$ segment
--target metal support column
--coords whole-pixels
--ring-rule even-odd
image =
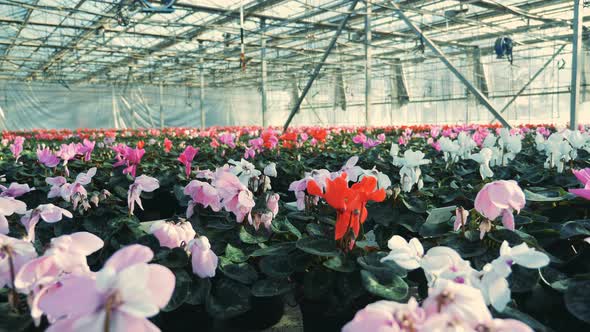
[[[503,113],[530,85],[554,60],[558,55],[562,52],[566,45],[562,45],[551,57],[529,80],[507,103],[500,111],[500,113]]]
[[[267,126],[267,121],[266,117],[267,109],[267,93],[266,89],[267,77],[266,47],[266,38],[264,34],[264,31],[266,27],[266,22],[264,18],[260,18],[261,42],[261,103],[262,121],[262,125],[265,129]]]
[[[372,87],[371,83],[372,57],[372,52],[371,45],[372,41],[371,22],[372,9],[371,0],[365,0],[365,6],[366,10],[365,17],[365,126],[371,126],[371,119]]]
[[[582,0],[574,0],[573,39],[572,65],[571,84],[570,107],[570,129],[575,130],[577,126],[577,110],[580,100],[579,96],[580,86],[581,67],[579,61],[582,55],[582,51],[583,15],[582,16],[584,1]]]
[[[204,130],[206,125],[206,116],[204,108],[204,99],[205,89],[204,87],[205,83],[203,63],[204,63],[204,50],[201,41],[199,44],[199,56],[200,54],[199,68],[200,82],[199,86],[200,90],[199,95],[200,122],[201,130]]]
[[[116,129],[120,128],[118,119],[117,104],[115,93],[115,86],[113,83],[111,91],[112,93],[112,116],[113,114],[114,125]]]
[[[488,109],[501,124],[506,127],[511,128],[509,124],[495,108],[491,103],[489,99],[462,74],[459,71],[450,61],[446,56],[443,51],[426,36],[422,33],[421,29],[412,22],[403,12],[395,2],[389,1],[390,4],[398,15],[415,33],[421,37],[424,42],[440,59],[449,69],[467,88],[479,101],[482,104]]]
[[[319,74],[324,64],[335,45],[337,40],[341,33],[344,27],[347,23],[359,0],[352,0],[351,4],[346,15],[342,20],[337,30],[331,40],[328,46],[319,62],[316,66],[311,76],[302,92],[294,106],[284,126],[283,131],[287,130],[293,118],[299,109],[303,101],[310,89],[313,83]]]
[[[164,119],[163,100],[163,84],[161,81],[159,88],[159,116],[160,128],[163,129],[164,127]]]

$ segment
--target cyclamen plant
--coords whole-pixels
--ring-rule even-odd
[[[148,263],[153,257],[153,253],[149,248],[139,245],[132,245],[121,249],[110,257],[95,277],[85,274],[76,274],[60,281],[60,286],[42,297],[39,301],[39,307],[52,323],[48,331],[89,331],[95,329],[120,332],[134,330],[143,330],[160,331],[157,327],[146,318],[156,315],[170,300],[175,284],[175,276],[169,269],[161,265]],[[72,299],[72,301],[62,301],[66,298]]]
[[[484,331],[513,332],[532,332],[533,330],[522,322],[512,319],[494,319],[486,306],[480,293],[472,287],[450,282],[444,281],[439,283],[434,287],[429,289],[429,295],[420,306],[415,298],[410,298],[407,303],[399,303],[391,301],[381,301],[370,304],[356,314],[353,320],[346,324],[341,331],[345,332],[384,331],[406,331],[410,332],[433,331]]]
[[[478,193],[475,199],[475,209],[486,218],[480,224],[480,238],[484,237],[485,233],[490,231],[492,227],[492,221],[501,215],[502,217],[502,223],[508,230],[515,230],[515,225],[513,213],[514,210],[518,212],[524,207],[526,203],[524,194],[516,182],[512,180],[507,181],[503,180],[499,180],[485,185]]]
[[[480,290],[486,303],[492,305],[497,311],[503,311],[510,300],[510,291],[506,278],[510,275],[512,266],[517,264],[527,268],[538,269],[548,265],[550,259],[547,255],[529,247],[524,243],[511,248],[505,240],[502,244],[500,250],[500,256],[491,262],[485,265],[480,272],[471,267],[469,261],[463,260],[459,254],[451,248],[441,246],[431,248],[425,255],[421,242],[415,238],[407,242],[402,237],[395,235],[387,242],[391,253],[380,260],[383,262],[391,260],[405,269],[412,270],[422,268],[431,287],[435,285],[442,280],[447,280],[460,284],[466,284]]]
[[[315,328],[323,331],[340,330],[347,320],[346,331],[383,329],[407,331],[470,330],[517,331],[544,330],[544,324],[554,329],[582,330],[587,317],[588,269],[584,262],[590,248],[587,214],[589,136],[585,127],[573,131],[551,126],[503,130],[495,126],[463,125],[374,128],[294,128],[288,131],[250,127],[196,129],[192,128],[10,132],[3,132],[0,188],[0,265],[5,290],[0,315],[11,331],[21,331],[20,325],[36,323],[53,331],[104,329],[114,331],[172,329],[170,322],[182,322],[205,329],[209,318],[226,321],[245,315],[259,322],[280,308],[280,297],[296,299],[308,325],[310,312],[320,316],[310,323],[327,322],[384,298],[329,328]],[[258,302],[278,299],[279,303],[259,314]],[[123,256],[137,261],[114,266],[112,259]],[[160,282],[151,284],[153,268]],[[526,324],[498,317],[519,318]],[[183,317],[188,306],[191,314]]]
[[[335,240],[342,240],[343,248],[350,248],[354,243],[359,234],[361,224],[365,222],[367,215],[366,204],[370,201],[379,202],[385,200],[385,193],[384,189],[376,190],[377,182],[375,178],[370,176],[364,177],[361,181],[354,184],[349,188],[348,185],[347,174],[345,173],[333,180],[326,179],[325,190],[322,190],[316,182],[312,179],[307,185],[307,190],[309,194],[321,197],[331,206],[337,211],[337,215],[334,236]]]

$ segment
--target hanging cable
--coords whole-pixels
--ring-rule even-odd
[[[240,60],[242,71],[245,72],[246,68],[245,50],[244,37],[244,15],[243,4],[241,4],[240,7],[240,45],[241,47]]]

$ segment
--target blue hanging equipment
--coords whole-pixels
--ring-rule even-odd
[[[170,13],[174,12],[173,6],[176,0],[136,0],[142,5],[141,11],[151,13]]]
[[[511,64],[513,63],[513,41],[511,38],[507,37],[501,37],[497,39],[496,39],[494,48],[498,59],[502,59],[505,55]]]

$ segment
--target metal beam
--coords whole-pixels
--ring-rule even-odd
[[[285,18],[255,13],[244,15],[247,17],[262,19],[273,22],[275,24],[268,24],[264,30],[260,29],[253,33],[263,33],[267,30],[274,29],[286,26],[290,24],[301,24],[305,26],[312,26],[302,29],[298,29],[288,32],[282,32],[274,38],[268,37],[266,49],[288,50],[293,52],[292,57],[300,55],[303,52],[324,53],[320,50],[310,49],[306,49],[299,45],[281,47],[276,44],[282,42],[284,38],[288,39],[290,35],[301,36],[313,31],[336,31],[339,25],[337,23],[331,23],[336,19],[340,19],[341,15],[330,19],[327,23],[309,20],[306,19],[325,12],[325,10],[320,9],[302,15],[290,18]],[[239,10],[227,10],[199,5],[179,4],[178,3],[174,6],[193,10],[221,14],[239,19]],[[401,38],[411,40],[415,39],[415,34],[406,32],[402,33],[394,31],[385,31],[372,29],[372,35],[376,38],[386,39]],[[434,40],[440,45],[455,47],[470,47],[470,45],[458,43],[454,41],[438,40]],[[353,24],[349,24],[343,28],[343,32],[364,33],[364,28],[360,27],[354,27]],[[157,68],[164,62],[156,61],[151,65]],[[409,5],[423,1],[410,1],[403,2]],[[185,54],[191,54],[191,50],[179,53],[179,56]],[[224,57],[229,55],[222,51],[213,55],[223,54]],[[230,40],[234,42],[239,39],[237,37]],[[342,2],[341,4],[346,4],[346,2]],[[260,45],[252,45],[256,47]]]
[[[511,5],[501,4],[500,1],[481,0],[477,1],[471,0],[459,0],[459,2],[465,3],[483,8],[490,9],[498,11],[505,13],[509,13],[518,17],[522,17],[539,21],[548,22],[554,22],[563,25],[569,26],[571,23],[571,21],[558,18],[548,18],[537,14],[533,14],[516,6]]]
[[[206,126],[206,114],[204,108],[204,99],[205,87],[204,89],[205,82],[204,71],[203,67],[204,59],[202,56],[199,62],[200,85],[199,89],[199,98],[200,120],[200,124],[201,130],[204,130]],[[201,41],[199,44],[199,53],[203,54],[204,50]]]
[[[364,45],[365,53],[365,126],[371,126],[371,109],[372,101],[371,103],[372,89],[371,75],[372,65],[372,51],[371,46],[372,40],[371,27],[371,23],[372,7],[371,0],[365,0],[365,6],[366,10],[365,17],[365,41]]]
[[[160,82],[159,89],[159,117],[160,127],[162,130],[165,126],[164,118],[163,99],[163,84],[164,83]]]
[[[500,111],[500,113],[503,113],[530,85],[554,60],[565,48],[568,45],[562,45],[550,58],[529,80],[516,94],[512,97]]]
[[[95,30],[100,28],[103,24],[109,20],[109,18],[102,17],[93,22],[92,26],[92,30],[88,30],[81,33],[76,37],[72,41],[65,46],[67,47],[56,52],[49,57],[46,62],[39,65],[35,70],[47,71],[47,69],[55,63],[63,58],[67,54],[73,50],[79,44],[87,39],[93,35]],[[75,9],[76,9],[83,5],[86,0],[81,0],[76,4]],[[109,14],[114,11],[118,5],[114,4],[107,13]],[[29,78],[33,78],[35,71],[31,71]],[[73,13],[71,12],[65,17],[69,17]],[[65,22],[65,18],[64,18],[61,23]],[[55,32],[57,28],[53,30]]]
[[[11,44],[4,50],[3,55],[8,56],[10,52],[17,42],[18,39],[22,31],[28,24],[32,13],[34,9],[30,8],[27,8],[27,11],[24,18],[20,24],[15,35],[13,40]],[[3,59],[0,58],[0,67],[1,69],[3,63]],[[36,5],[39,1],[40,0],[35,0],[32,4],[32,5]]]
[[[571,84],[570,107],[570,130],[576,130],[578,119],[577,114],[580,97],[579,99],[581,70],[579,61],[582,55],[582,38],[583,28],[582,24],[583,20],[583,12],[584,0],[574,0],[574,10],[573,33],[573,42],[572,63]]]
[[[396,3],[390,0],[389,2],[391,6],[393,6],[398,15],[413,31],[421,37],[424,42],[440,59],[449,69],[467,88],[495,117],[504,127],[512,128],[509,124],[494,107],[489,99],[462,74],[459,71],[450,61],[446,56],[443,51],[426,36],[422,33],[421,29],[412,22],[403,12]]]
[[[89,81],[96,77],[109,72],[113,69],[126,66],[139,58],[140,60],[148,57],[152,54],[177,44],[181,41],[174,35],[152,47],[136,57],[130,56],[109,66],[106,66],[85,76],[81,81]],[[194,39],[210,30],[206,26],[217,26],[232,22],[234,18],[231,16],[220,16],[222,17],[217,17],[205,23],[201,26],[190,29],[182,33],[180,37],[184,39]],[[245,17],[246,17],[257,11],[261,11],[285,0],[267,0],[261,1],[253,2],[251,6],[245,8]]]
[[[262,125],[265,129],[267,126],[267,88],[266,84],[267,78],[267,73],[266,50],[266,38],[263,32],[262,32],[261,37],[261,72],[261,103],[262,121]],[[266,27],[266,23],[265,19],[260,19],[260,25],[261,31],[265,30]]]
[[[338,29],[332,38],[320,61],[316,66],[311,76],[302,92],[294,106],[288,118],[283,127],[283,131],[287,130],[293,118],[299,109],[302,103],[310,89],[313,83],[319,74],[322,68],[324,63],[327,59],[331,51],[334,47],[338,38],[353,12],[359,0],[353,0],[349,8],[347,13],[342,20],[339,25]]]

